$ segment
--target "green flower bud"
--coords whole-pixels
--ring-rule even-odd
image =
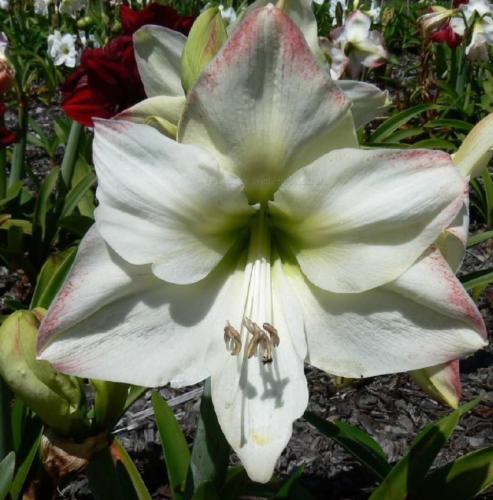
[[[94,24],[94,19],[90,16],[85,16],[77,21],[77,27],[80,29],[85,29],[89,27]]]
[[[62,435],[69,435],[80,432],[87,425],[83,417],[80,409],[83,398],[80,381],[75,378],[56,372],[48,362],[36,360],[36,342],[39,325],[46,312],[43,308],[37,308],[32,311],[18,311],[9,316],[0,327],[0,374],[16,396],[25,402],[41,419],[44,423]]]

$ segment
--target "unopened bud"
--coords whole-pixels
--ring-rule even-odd
[[[424,392],[436,401],[447,405],[454,409],[458,407],[461,396],[461,387],[459,367],[459,360],[454,360],[447,363],[411,372],[411,376]]]
[[[40,418],[46,425],[54,429],[58,434],[67,435],[79,432],[85,427],[85,420],[81,414],[80,409],[82,398],[81,384],[78,379],[60,373],[54,370],[48,362],[36,360],[36,343],[39,325],[46,312],[44,309],[38,308],[31,311],[18,311],[9,316],[0,327],[0,374],[16,396],[25,402]]]

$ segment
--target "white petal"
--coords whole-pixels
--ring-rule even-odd
[[[154,277],[149,266],[133,266],[123,260],[108,247],[93,226],[82,241],[75,262],[63,287],[55,299],[41,327],[38,339],[38,350],[41,358],[50,361],[59,371],[85,377],[150,386],[159,386],[170,382],[175,386],[194,384],[209,376],[206,357],[211,339],[216,334],[221,340],[226,319],[238,306],[236,291],[240,289],[243,275],[234,271],[234,267],[225,262],[207,278],[198,284],[183,286],[166,283]],[[223,355],[228,356],[223,344]]]
[[[437,246],[445,259],[454,272],[457,272],[460,267],[464,257],[466,249],[469,231],[469,215],[468,198],[463,204],[462,208],[449,226],[439,238],[436,243]]]
[[[304,279],[296,264],[283,265],[290,286],[286,288],[285,294],[291,289],[298,297],[302,306],[308,349],[308,362],[313,365],[330,373],[345,377],[357,378],[418,369],[446,362],[469,354],[487,345],[484,339],[485,328],[480,315],[472,301],[437,251],[426,255],[398,280],[390,285],[359,294],[336,294],[317,288]]]
[[[206,69],[190,93],[178,133],[178,140],[202,146],[211,152],[225,169],[235,172],[244,181],[249,199],[256,201],[267,198],[287,175],[331,149],[357,144],[349,109],[349,102],[315,61],[300,31],[284,12],[271,5],[251,12],[233,33],[220,52]]]
[[[154,118],[167,121],[176,127],[181,117],[185,104],[185,96],[167,96],[161,95],[146,99],[123,111],[113,118],[117,119],[131,121],[135,123],[147,123]]]
[[[371,25],[371,18],[362,12],[360,11],[356,11],[349,15],[343,29],[342,35],[346,41],[353,43],[358,43],[366,40],[368,36]]]
[[[351,110],[356,128],[361,128],[372,120],[385,114],[391,102],[389,96],[388,91],[383,91],[374,85],[364,82],[349,80],[339,80],[336,84],[352,102],[352,106]]]
[[[493,155],[493,112],[479,122],[466,137],[458,150],[453,156],[453,161],[465,177],[476,177],[480,175],[487,166]]]
[[[345,149],[331,152],[293,175],[279,189],[271,206],[275,225],[284,231],[286,243],[290,246],[306,276],[316,285],[335,292],[360,292],[376,287],[395,279],[408,269],[429,245],[433,243],[452,221],[462,206],[465,196],[465,183],[451,162],[449,155],[437,151],[417,150],[357,150]]]
[[[264,364],[259,357],[247,359],[242,356],[226,358],[226,362],[209,357],[209,363],[212,374],[212,396],[215,410],[220,424],[226,438],[240,458],[251,479],[258,482],[267,482],[271,477],[278,458],[290,439],[293,421],[302,415],[308,403],[308,393],[303,364],[306,350],[302,326],[302,316],[296,299],[290,301],[293,295],[283,297],[282,304],[279,297],[285,290],[280,262],[274,264],[273,275],[273,323],[279,332],[280,343],[274,352],[274,358],[272,364]]]
[[[169,96],[183,96],[184,92],[181,83],[181,55],[187,38],[180,33],[160,26],[146,25],[139,29],[133,36],[136,61],[146,94],[150,97],[162,95]]]
[[[99,204],[95,214],[98,229],[105,240],[122,258],[133,264],[153,263],[153,271],[158,277],[170,282],[182,284],[196,282],[208,274],[237,239],[253,209],[248,205],[239,180],[221,169],[206,152],[194,146],[178,144],[149,126],[116,120],[98,120],[95,127],[94,160],[99,183],[97,193]]]

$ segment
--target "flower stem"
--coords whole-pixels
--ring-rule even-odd
[[[78,122],[72,122],[66,147],[61,168],[61,173],[64,186],[66,191],[68,191],[70,187],[78,155],[79,146],[83,128]]]
[[[12,165],[8,183],[8,187],[10,187],[21,180],[24,170],[25,154],[26,150],[27,138],[28,114],[27,103],[24,97],[19,98],[18,120],[19,136],[19,140],[14,147],[12,159]]]
[[[90,488],[95,500],[106,500],[110,499],[117,500],[122,500],[123,498],[110,449],[107,445],[105,448],[93,456],[86,470],[86,474],[88,479]]]

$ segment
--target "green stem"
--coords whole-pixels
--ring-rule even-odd
[[[24,165],[27,140],[28,112],[26,99],[22,96],[19,100],[18,120],[19,140],[14,147],[12,159],[12,165],[8,183],[8,187],[10,187],[22,179],[24,171]]]
[[[120,418],[124,411],[126,401],[128,394],[129,387],[127,384],[112,382],[101,381],[92,379],[91,383],[95,391],[95,405],[94,416],[95,424],[98,430],[105,430],[110,431]]]
[[[78,156],[78,151],[83,128],[78,122],[72,122],[61,168],[62,179],[66,190],[69,190]]]
[[[6,160],[6,151],[4,148],[0,150],[0,200],[4,198],[6,195],[7,187],[7,183]]]
[[[4,381],[0,377],[0,461],[12,450],[12,440],[10,406],[11,405],[12,393]]]
[[[120,489],[120,485],[111,453],[110,449],[108,446],[96,454],[92,457],[86,470],[86,474],[88,479],[90,488],[95,500],[122,500],[123,497]]]

